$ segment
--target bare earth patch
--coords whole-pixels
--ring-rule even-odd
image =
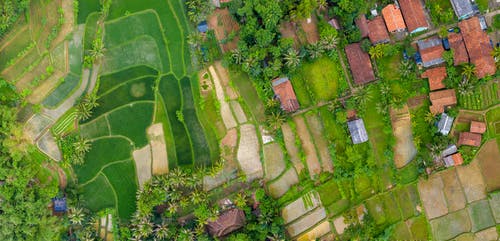
[[[308,24],[307,20],[302,20],[300,23],[300,25],[303,31],[305,32],[307,41],[310,45],[311,44],[318,42],[319,38],[319,35],[317,27],[317,20],[315,17],[311,17],[310,20],[311,20]]]
[[[476,240],[498,240],[498,234],[495,226],[490,228],[486,229],[482,231],[478,232],[475,234]]]
[[[239,102],[234,100],[230,102],[230,104],[238,122],[240,124],[247,122],[247,118]]]
[[[52,76],[51,76],[46,80],[44,81],[38,86],[33,90],[32,94],[28,96],[27,101],[33,104],[37,104],[43,101],[44,98],[49,94],[50,94],[53,89],[56,88],[61,79],[65,76],[65,73],[64,73],[60,71],[55,71]]]
[[[315,227],[309,231],[301,235],[297,238],[297,241],[306,241],[315,240],[323,236],[331,231],[330,223],[326,220],[319,224]]]
[[[278,198],[285,194],[290,188],[292,186],[298,183],[299,181],[297,174],[294,168],[289,168],[280,178],[271,183],[268,187],[270,195],[274,198]]]
[[[321,163],[323,171],[333,173],[333,164],[331,158],[330,153],[327,142],[323,136],[324,128],[318,116],[314,114],[315,115],[307,115],[307,123],[308,121],[310,131],[314,139],[314,141],[317,147],[318,153],[321,159]]]
[[[297,116],[293,118],[296,125],[297,134],[299,135],[306,158],[307,165],[308,169],[311,179],[316,178],[314,177],[321,173],[321,165],[319,162],[315,147],[312,140],[303,117]]]
[[[203,187],[204,191],[209,191],[224,184],[225,183],[233,179],[237,178],[238,166],[236,163],[230,160],[226,160],[224,164],[224,169],[215,175],[213,176],[205,176],[203,179]]]
[[[484,144],[481,148],[479,152],[476,157],[477,161],[479,164],[486,184],[487,192],[495,191],[500,189],[500,177],[499,173],[500,167],[500,152],[497,143],[496,139],[493,139]]]
[[[300,234],[304,232],[306,230],[312,227],[319,222],[325,219],[326,217],[326,212],[324,208],[323,207],[319,207],[312,212],[302,217],[288,226],[286,229],[288,233],[291,237],[295,237]]]
[[[269,143],[271,144],[264,145],[263,150],[264,154],[264,158],[265,180],[267,181],[272,180],[279,176],[285,169],[285,163],[283,158],[283,153],[279,144],[277,143]]]
[[[442,180],[439,175],[435,175],[426,180],[421,179],[418,184],[418,188],[422,202],[424,206],[428,218],[431,219],[444,215],[449,212],[447,206],[443,191],[442,192],[444,185]]]
[[[410,115],[407,104],[401,109],[391,109],[390,114],[391,114],[391,118],[393,133],[396,139],[396,144],[394,147],[394,158],[395,164],[397,168],[401,168],[408,164],[415,156],[417,152],[414,144],[413,139],[411,125]]]
[[[347,223],[346,225],[345,220],[343,216],[340,216],[334,220],[334,225],[336,230],[338,234],[343,234],[344,231],[347,227]]]
[[[443,191],[445,195],[448,205],[449,212],[453,212],[464,208],[466,204],[466,200],[460,183],[457,176],[456,171],[454,168],[445,171],[441,173],[442,180],[444,185]]]
[[[62,157],[61,152],[60,152],[55,139],[50,132],[47,132],[38,140],[37,145],[39,148],[41,150],[46,154],[53,159],[57,161],[61,161]]]
[[[158,123],[153,125],[148,128],[147,132],[150,142],[152,157],[152,171],[153,175],[157,175],[164,174],[168,173],[169,169],[168,164],[168,158],[166,146],[164,136],[163,125],[160,123]]]
[[[293,164],[297,172],[298,173],[299,173],[303,170],[304,166],[300,159],[299,155],[299,151],[296,145],[295,140],[295,136],[290,126],[286,123],[283,123],[281,127],[283,134],[285,145],[287,152],[290,157],[290,160]]]
[[[282,38],[289,38],[293,39],[294,43],[294,47],[297,48],[299,47],[300,43],[299,44],[299,39],[295,32],[297,28],[295,23],[294,23],[287,21],[288,22],[283,22],[281,23],[279,31],[280,31]]]
[[[294,201],[286,206],[281,210],[281,214],[284,220],[285,225],[286,224],[290,223],[306,213],[314,209],[320,205],[322,205],[320,201],[319,196],[315,191],[312,191]],[[304,198],[312,201],[310,203],[306,205],[304,202]]]
[[[231,109],[229,105],[226,101],[224,91],[222,86],[218,75],[213,66],[210,66],[209,69],[211,75],[213,79],[217,98],[220,104],[220,108],[221,116],[226,127],[226,129],[230,129],[236,127],[237,125],[236,121],[231,111]]]
[[[214,30],[216,38],[220,43],[222,51],[225,52],[235,49],[237,45],[239,38],[238,36],[234,37],[231,41],[220,41],[223,40],[227,40],[228,36],[233,32],[237,32],[239,30],[239,26],[237,22],[233,19],[227,8],[222,9],[216,9],[213,14],[208,17],[208,21],[209,28]]]
[[[138,179],[141,190],[145,182],[151,179],[151,147],[149,144],[144,147],[140,149],[133,151],[133,156],[136,166],[137,177]]]
[[[53,120],[46,116],[41,114],[35,114],[27,121],[24,127],[24,131],[26,136],[27,136],[33,141],[37,140],[41,135],[49,126],[53,124]]]
[[[229,130],[228,130],[225,137],[221,140],[221,145],[224,146],[232,147],[236,147],[237,143],[238,136],[236,128],[234,128]]]
[[[43,58],[39,64],[30,71],[25,73],[21,76],[11,76],[10,77],[8,73],[4,74],[8,77],[9,80],[16,80],[15,85],[18,90],[28,89],[32,89],[32,85],[34,80],[36,77],[40,77],[42,74],[46,74],[46,70],[47,68],[50,64],[50,59],[48,55],[44,57]],[[45,82],[46,80],[42,81],[40,82]]]
[[[249,181],[256,178],[260,178],[263,176],[263,172],[262,165],[260,161],[259,147],[259,143],[256,132],[255,126],[250,124],[245,124],[240,127],[240,138],[237,155],[237,159],[240,165],[240,167],[247,177]]]
[[[469,165],[465,166],[458,166],[457,169],[458,176],[462,185],[468,203],[482,199],[486,198],[485,186],[479,165],[477,161],[472,161]]]

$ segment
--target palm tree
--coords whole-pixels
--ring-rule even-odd
[[[99,103],[96,101],[99,99],[95,93],[91,93],[86,95],[85,96],[82,102],[86,104],[90,108],[92,109],[99,106]]]
[[[85,213],[84,215],[83,209],[76,207],[74,208],[70,208],[68,214],[68,218],[71,224],[76,225],[81,225],[83,222],[85,218]]]
[[[73,142],[73,146],[75,150],[75,152],[80,153],[84,153],[82,154],[89,152],[91,148],[91,142],[88,140],[80,137],[74,144]]]
[[[187,43],[191,46],[199,46],[202,40],[202,37],[200,33],[196,31],[189,34],[187,38]]]
[[[493,53],[491,53],[493,57],[494,57],[496,62],[499,62],[500,60],[500,47],[495,47],[492,52]]]
[[[411,73],[413,69],[413,65],[412,62],[405,60],[406,61],[402,61],[400,66],[399,69],[401,76],[406,77],[408,77]]]
[[[306,49],[308,53],[310,58],[313,59],[317,59],[315,58],[321,57],[323,51],[322,50],[318,42],[314,44],[310,44],[306,46]]]
[[[460,83],[459,82],[458,89],[459,94],[464,95],[466,95],[470,93],[474,90],[474,87],[471,83],[467,81],[464,81]]]
[[[471,64],[465,64],[462,71],[462,75],[466,77],[467,79],[467,81],[475,74],[476,70],[475,66]]]
[[[384,56],[384,52],[383,49],[382,44],[377,44],[379,45],[374,46],[369,49],[369,53],[372,58],[374,59],[378,59],[383,57]]]
[[[318,1],[317,5],[319,10],[321,11],[326,10],[326,9],[328,6],[328,4],[326,0],[318,0]]]
[[[77,120],[82,121],[86,120],[92,116],[92,111],[90,107],[86,104],[82,102],[83,103],[79,103],[76,107],[76,116]]]
[[[271,114],[267,116],[266,120],[267,124],[272,130],[276,130],[280,128],[282,124],[286,119],[285,115],[283,115],[281,111],[275,111],[277,112],[272,112]]]
[[[435,119],[435,117],[433,113],[429,111],[429,112],[426,113],[424,117],[424,120],[429,123],[432,123]]]
[[[287,52],[284,57],[285,63],[286,66],[291,69],[294,69],[300,64],[301,58],[298,51],[293,48],[289,48]]]
[[[336,47],[338,43],[338,39],[337,37],[332,35],[327,35],[329,36],[324,36],[320,41],[320,43],[323,49],[327,50],[331,50],[335,48],[337,48]]]
[[[164,222],[160,223],[162,224],[157,224],[154,230],[154,240],[165,240],[172,235],[168,225]]]
[[[235,64],[239,65],[243,63],[244,61],[244,57],[242,51],[239,49],[237,48],[231,51],[231,57]]]

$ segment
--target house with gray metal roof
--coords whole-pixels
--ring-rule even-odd
[[[358,119],[347,122],[350,133],[353,144],[357,144],[362,143],[368,141],[368,137],[363,120],[361,119]]]
[[[445,113],[443,113],[442,112],[441,117],[437,125],[438,129],[439,132],[444,135],[448,135],[451,129],[454,119],[453,117],[449,116]]]
[[[471,17],[474,13],[473,5],[472,4],[470,0],[450,0],[450,1],[455,12],[455,13],[460,20],[463,19],[465,19]]]

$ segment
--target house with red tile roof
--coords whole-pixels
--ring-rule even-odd
[[[459,135],[459,139],[457,144],[460,146],[461,145],[465,145],[478,147],[481,145],[482,135],[480,134],[468,132],[461,132]]]
[[[447,89],[445,90],[435,91],[430,93],[429,96],[431,103],[430,109],[431,113],[436,114],[443,113],[445,109],[445,108],[456,105],[457,101],[456,94],[454,89]]]
[[[483,134],[486,130],[486,124],[484,122],[472,121],[471,120],[470,131],[470,132],[474,133]]]
[[[448,35],[448,39],[450,46],[450,47],[453,51],[453,55],[454,65],[459,65],[464,63],[468,63],[469,59],[469,57],[461,34],[459,33],[449,33]]]
[[[442,66],[444,67],[437,67],[429,69],[428,69],[420,76],[423,78],[428,78],[429,85],[431,91],[437,90],[445,88],[443,81],[447,76],[446,69],[446,67]]]
[[[456,153],[451,155],[450,155],[446,157],[443,159],[446,167],[457,166],[462,165],[463,163],[463,159],[461,154],[460,153]]]
[[[429,67],[441,64],[445,62],[442,56],[444,52],[444,49],[442,43],[440,39],[436,37],[432,37],[424,40],[421,40],[417,41],[417,45],[422,59],[422,63],[423,67]]]
[[[389,32],[398,32],[405,31],[406,29],[406,25],[399,7],[394,4],[390,4],[388,5],[382,9],[382,15],[384,19],[386,25]]]
[[[486,32],[484,32],[481,28],[480,22],[478,17],[474,16],[466,20],[461,21],[458,25],[461,31],[462,36],[469,56],[470,62],[475,65],[476,71],[476,76],[479,78],[483,78],[490,75],[493,75],[496,71],[495,61],[491,55],[493,49],[490,44],[490,40]]]
[[[400,8],[407,28],[410,33],[414,33],[426,30],[429,28],[429,24],[427,21],[424,11],[424,7],[421,0],[399,0]]]
[[[389,33],[388,32],[382,16],[378,16],[374,18],[373,19],[373,20],[368,21],[368,32],[369,30],[368,36],[372,44],[387,43],[390,41]]]
[[[350,67],[351,72],[355,83],[358,84],[364,84],[375,80],[375,77],[372,65],[368,53],[364,52],[361,48],[361,43],[354,43],[346,46],[345,49],[346,54]]]
[[[275,94],[275,98],[279,100],[281,104],[281,107],[284,111],[289,112],[293,112],[299,109],[299,104],[291,83],[287,77],[283,77],[281,78],[277,78],[272,81],[272,84],[273,90]]]
[[[357,27],[360,31],[362,39],[363,38],[368,37],[369,32],[368,27],[368,22],[364,14],[361,14],[357,19],[356,17],[355,23]]]

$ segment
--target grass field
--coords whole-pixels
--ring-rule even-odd
[[[98,0],[80,0],[78,1],[79,5],[77,23],[80,24],[85,23],[88,16],[89,15],[94,12],[99,12],[101,8],[100,1]]]

